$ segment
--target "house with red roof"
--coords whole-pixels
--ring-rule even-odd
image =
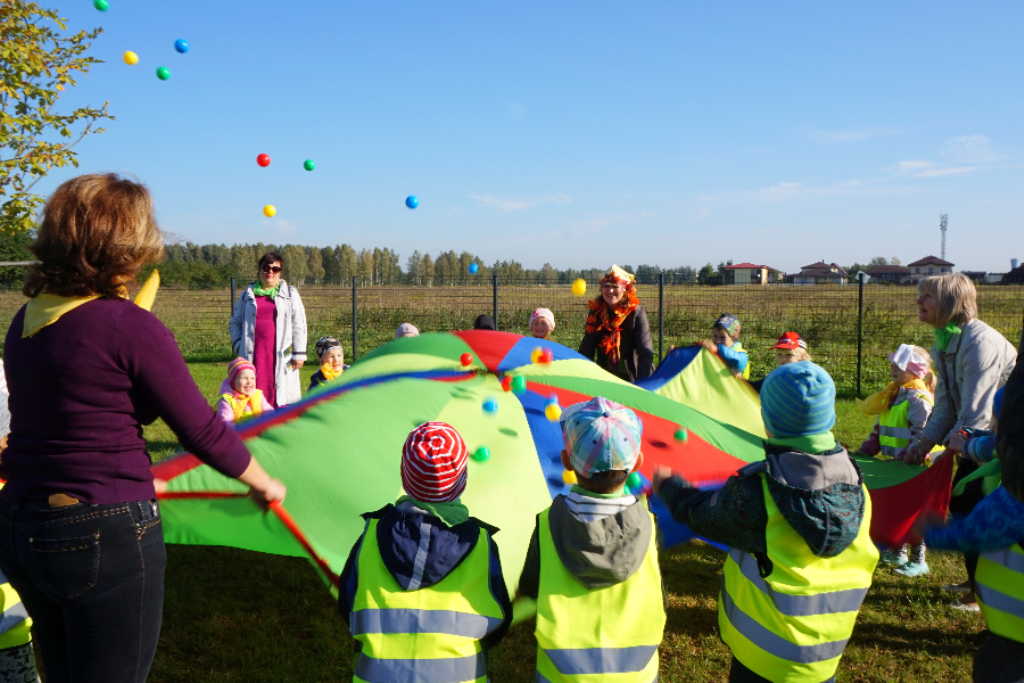
[[[749,263],[741,263],[739,264],[724,266],[724,284],[728,285],[735,284],[746,284],[765,285],[778,279],[779,271],[766,265],[761,265]]]
[[[911,271],[906,281],[910,283],[915,284],[927,276],[954,272],[953,271],[954,264],[934,256],[929,256],[909,264],[907,266]]]
[[[784,277],[787,283],[798,284],[846,284],[850,274],[843,268],[834,263],[819,262],[802,266],[800,273],[788,274]]]

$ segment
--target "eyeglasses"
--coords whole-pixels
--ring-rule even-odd
[[[263,265],[262,270],[265,273],[279,273],[284,269],[280,266]]]

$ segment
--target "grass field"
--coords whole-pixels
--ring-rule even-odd
[[[325,586],[307,561],[225,548],[169,546],[163,633],[150,681],[154,683],[232,682],[269,683],[351,680],[352,640]],[[939,586],[966,578],[958,556],[930,552],[931,576],[910,580],[879,567],[838,673],[838,681],[969,681],[972,655],[982,639],[983,622],[979,616],[950,610]],[[661,653],[661,681],[726,681],[729,653],[717,636],[716,599],[723,553],[703,543],[691,542],[664,552],[661,561],[668,597],[668,623]],[[532,681],[536,646],[530,621],[516,626],[491,656],[490,679],[499,683]],[[845,444],[857,446],[869,430],[872,420],[856,412],[852,400],[839,401],[837,435]],[[225,364],[195,363],[189,367],[206,396],[213,397],[225,372]],[[176,439],[166,426],[158,422],[145,431],[155,459],[177,451]],[[301,370],[305,379],[315,370],[309,364]]]

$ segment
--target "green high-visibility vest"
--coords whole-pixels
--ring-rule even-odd
[[[745,380],[749,380],[750,376],[750,366],[751,366],[748,353],[748,361],[742,373],[742,378]],[[736,341],[731,348],[746,353],[746,351],[740,342]]]
[[[639,568],[624,582],[603,588],[588,589],[566,570],[553,543],[547,511],[539,514],[538,533],[540,556],[540,573],[535,634],[538,642],[536,681],[540,683],[572,682],[651,683],[657,679],[659,662],[658,649],[662,639],[666,619],[655,535],[653,531],[646,555]]]
[[[4,575],[0,572],[0,650],[25,645],[31,641],[30,631],[32,622],[19,596],[7,581]]]
[[[858,534],[851,546],[835,557],[825,558],[814,555],[803,539],[784,518],[769,493],[766,475],[761,473],[762,487],[768,518],[766,531],[767,555],[774,567],[767,579],[761,577],[755,556],[735,549],[731,549],[725,565],[719,603],[719,626],[723,640],[742,664],[774,683],[822,683],[833,676],[852,631],[861,605],[871,583],[879,553],[869,536],[871,517],[871,501],[865,488],[865,512]]]
[[[912,437],[908,416],[910,401],[906,400],[894,406],[886,409],[879,416],[879,431],[881,450],[882,454],[893,458],[909,446]],[[917,393],[918,398],[933,405],[933,401],[923,393]],[[941,446],[932,450],[944,450]]]
[[[982,553],[979,559],[975,579],[978,601],[983,615],[991,632],[1008,639],[1024,643],[1024,550],[1019,542],[1008,548]]]
[[[369,683],[394,683],[402,681],[458,683],[473,681],[486,682],[487,662],[481,640],[501,626],[504,616],[501,606],[490,592],[489,532],[482,528],[475,546],[455,570],[435,585],[417,590],[403,590],[385,566],[376,541],[378,519],[369,519],[357,559],[358,579],[350,619],[352,635],[361,643],[361,649],[355,660],[353,681]],[[499,571],[494,580],[503,581]]]

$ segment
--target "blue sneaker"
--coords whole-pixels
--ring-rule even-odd
[[[897,567],[902,567],[908,563],[908,556],[905,550],[901,548],[900,550],[896,550],[892,549],[884,551],[881,555],[880,561],[887,564]]]
[[[895,568],[893,572],[905,577],[917,577],[929,575],[929,568],[926,562],[909,562],[901,567]]]

